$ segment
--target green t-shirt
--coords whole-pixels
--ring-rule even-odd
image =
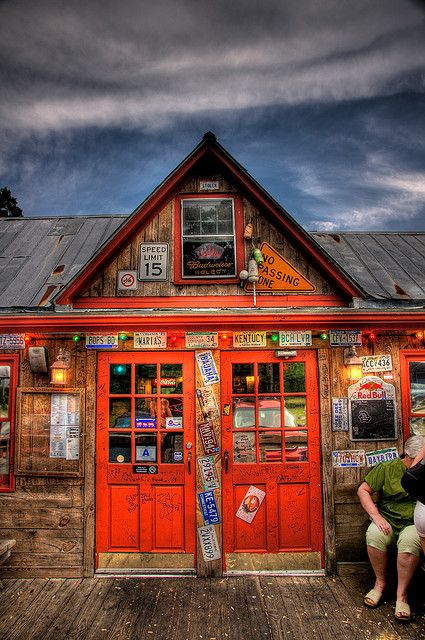
[[[395,534],[398,535],[404,527],[413,524],[413,515],[416,501],[409,496],[404,490],[401,485],[401,479],[406,470],[405,466],[400,458],[397,458],[388,462],[380,463],[369,472],[364,481],[375,491],[380,493],[380,500],[378,506],[379,512],[391,525]]]

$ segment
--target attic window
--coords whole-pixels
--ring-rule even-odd
[[[182,236],[181,267],[182,278],[197,279],[210,279],[235,278],[237,271],[235,229],[235,207],[233,198],[194,198],[181,199],[181,228]]]

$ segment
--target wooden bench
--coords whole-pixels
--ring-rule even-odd
[[[16,541],[13,539],[0,539],[0,566],[9,558],[12,549],[15,545]],[[0,579],[0,588],[4,588],[3,587],[2,583]]]

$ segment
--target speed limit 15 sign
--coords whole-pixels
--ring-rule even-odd
[[[165,281],[168,277],[168,243],[143,243],[139,245],[139,262],[138,281]]]

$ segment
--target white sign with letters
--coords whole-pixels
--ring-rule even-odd
[[[166,281],[168,277],[168,243],[152,243],[151,242],[139,244],[139,263],[138,280],[143,281]]]
[[[376,355],[364,356],[361,358],[362,362],[362,372],[365,373],[385,371],[392,371],[392,359],[390,354],[386,354],[384,355]]]

